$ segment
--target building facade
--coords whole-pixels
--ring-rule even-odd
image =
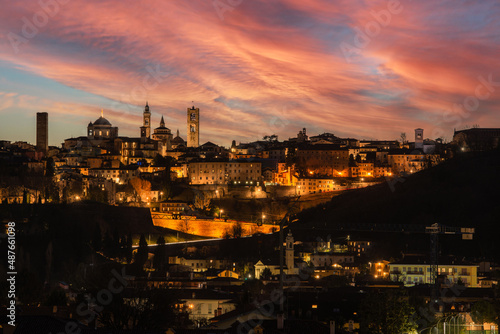
[[[330,178],[301,177],[297,179],[296,187],[297,195],[302,195],[318,193],[336,190],[339,188],[335,183],[335,180]]]
[[[316,145],[307,145],[298,149],[296,153],[297,163],[297,167],[306,172],[313,172],[316,174],[320,174],[330,176],[341,176],[348,177],[349,155],[349,150],[346,148],[341,148],[333,144],[318,144]]]
[[[407,261],[403,261],[399,263],[389,263],[390,275],[391,281],[402,282],[407,286],[411,286],[419,284],[430,284],[432,276],[431,273],[431,266],[426,263],[412,263]],[[477,266],[472,264],[450,263],[438,264],[438,274],[442,279],[445,284],[453,285],[461,282],[465,287],[478,287]]]
[[[255,185],[259,185],[262,180],[261,162],[219,161],[214,161],[212,162],[191,162],[187,164],[187,174],[190,184],[194,185],[201,184],[226,184]]]

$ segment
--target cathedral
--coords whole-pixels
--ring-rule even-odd
[[[163,115],[160,122],[160,126],[154,129],[154,132],[152,136],[152,139],[158,143],[158,150],[160,154],[164,156],[166,155],[166,151],[168,151],[172,149],[172,134],[170,129],[166,127],[165,128],[165,123]],[[146,104],[147,109],[148,108],[149,111],[149,109]]]
[[[166,127],[164,117],[162,116],[158,127],[151,131],[151,118],[152,114],[147,101],[143,111],[143,121],[140,127],[140,137],[118,137],[118,127],[113,127],[111,123],[105,118],[101,109],[101,115],[96,121],[88,123],[87,130],[87,136],[66,139],[63,145],[67,149],[80,151],[84,148],[89,152],[85,154],[98,154],[98,149],[103,149],[110,153],[122,155],[122,162],[126,164],[135,163],[142,159],[154,158],[158,153],[163,156],[167,156],[169,151],[182,149],[186,148],[186,141],[180,137],[178,129],[175,139],[170,129]],[[188,114],[191,118],[187,125],[191,128],[190,138],[192,137],[190,144],[197,147],[197,137],[199,133],[198,126],[199,108],[197,111],[194,107],[188,110]],[[94,153],[89,153],[94,150],[92,148],[96,149]],[[191,116],[191,114],[196,114],[196,116]]]
[[[94,123],[90,122],[87,128],[87,136],[89,140],[112,140],[118,137],[118,127],[112,127],[111,123],[107,119],[103,117],[103,110],[101,110],[101,115]]]

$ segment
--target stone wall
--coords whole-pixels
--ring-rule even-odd
[[[264,224],[261,227],[253,223],[239,222],[230,220],[226,221],[217,219],[212,220],[204,219],[175,219],[157,218],[153,215],[153,223],[154,225],[191,234],[208,237],[221,238],[228,232],[232,236],[232,230],[237,224],[241,224],[242,230],[242,236],[249,236],[258,233],[270,233],[280,228],[276,225]]]

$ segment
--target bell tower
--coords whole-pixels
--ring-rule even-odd
[[[149,108],[148,102],[146,102],[146,105],[143,114],[143,126],[140,127],[141,131],[141,139],[144,140],[149,139],[151,134],[151,114]]]
[[[187,147],[198,147],[199,145],[199,108],[195,108],[193,105],[192,108],[188,108],[187,111],[187,131],[188,135],[187,142]]]
[[[416,129],[415,130],[415,149],[423,149],[423,134],[424,130],[420,128]]]

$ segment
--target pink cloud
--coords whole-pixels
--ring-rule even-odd
[[[147,99],[153,107],[152,111],[167,116],[167,126],[185,133],[185,109],[193,102],[202,108],[202,140],[218,141],[227,146],[231,139],[252,140],[276,130],[282,139],[294,135],[303,125],[348,136],[379,138],[394,138],[400,133],[418,127],[431,128],[444,111],[474,92],[479,75],[486,76],[497,68],[498,23],[482,20],[488,11],[499,12],[491,0],[481,4],[465,4],[459,8],[447,1],[433,7],[426,3],[402,2],[402,12],[392,16],[389,24],[373,37],[354,62],[347,62],[340,50],[341,42],[353,43],[354,30],[374,21],[373,13],[387,9],[388,1],[313,1],[283,0],[278,5],[262,1],[244,2],[225,13],[222,21],[210,1],[176,2],[151,1],[146,4],[113,0],[102,2],[74,0],[65,5],[15,55],[7,39],[0,40],[0,59],[12,66],[110,100],[109,105],[80,106],[87,111],[106,108],[110,119],[115,116],[127,134],[137,135],[142,107]],[[32,17],[40,8],[37,2],[24,4],[12,3],[0,16],[0,33],[20,32],[23,17]],[[499,126],[499,117],[486,104],[477,117],[486,126]],[[159,68],[162,74],[159,82],[152,79],[151,68]],[[491,96],[490,102],[499,100],[497,92]],[[442,124],[448,131],[452,131],[450,124]]]

